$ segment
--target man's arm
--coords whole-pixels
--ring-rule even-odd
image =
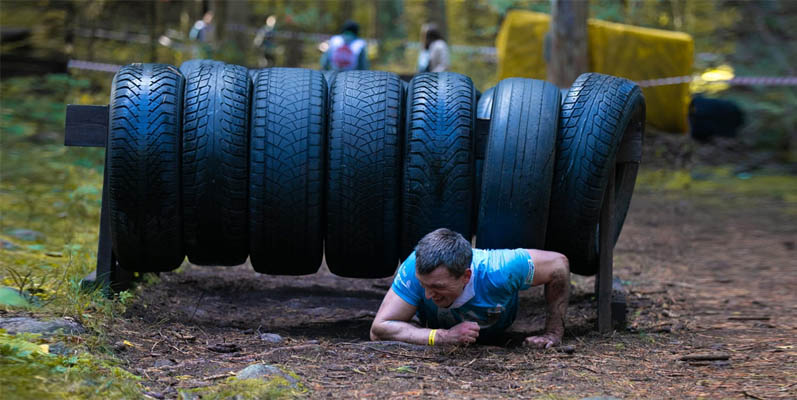
[[[546,311],[547,311],[545,333],[540,336],[529,336],[523,344],[539,348],[545,348],[560,345],[564,332],[564,320],[569,299],[569,279],[570,275],[568,259],[560,253],[538,250],[529,250],[535,267],[532,286],[545,285]]]
[[[418,308],[411,305],[398,296],[391,288],[387,293],[381,305],[371,326],[370,335],[371,340],[393,340],[424,345],[428,344],[431,329],[418,327],[409,322]],[[478,336],[479,326],[474,322],[463,322],[449,329],[438,329],[435,338],[435,344],[440,345],[444,344],[473,343]]]

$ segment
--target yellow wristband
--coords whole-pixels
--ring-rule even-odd
[[[432,329],[430,332],[428,340],[428,345],[430,346],[434,346],[435,344],[435,340],[437,329]]]

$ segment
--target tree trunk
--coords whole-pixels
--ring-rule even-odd
[[[422,22],[433,22],[437,24],[439,31],[446,40],[450,42],[448,35],[446,12],[446,5],[445,0],[427,0],[426,5],[428,12],[428,20]]]
[[[562,88],[569,87],[581,73],[588,72],[587,33],[588,1],[552,0],[552,13],[550,34],[550,59],[548,65],[547,76],[549,81]]]

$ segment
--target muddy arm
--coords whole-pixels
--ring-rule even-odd
[[[546,310],[547,314],[545,332],[542,336],[529,336],[523,344],[534,347],[545,348],[560,345],[564,332],[564,320],[569,299],[570,278],[569,265],[567,258],[559,253],[535,250],[530,250],[535,264],[535,268],[532,286],[545,285]]]
[[[370,334],[371,340],[393,340],[417,344],[427,345],[430,329],[420,328],[409,322],[416,311],[417,307],[411,305],[399,297],[391,288],[387,293],[376,315],[371,327]]]

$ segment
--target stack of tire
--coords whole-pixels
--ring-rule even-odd
[[[298,275],[316,273],[324,256],[332,273],[348,277],[373,278],[390,276],[424,233],[445,226],[469,237],[475,235],[477,248],[552,248],[569,256],[573,272],[589,276],[597,272],[598,217],[610,173],[616,174],[616,236],[627,211],[639,162],[644,124],[644,102],[639,88],[628,80],[599,74],[582,74],[563,99],[558,88],[544,81],[516,78],[505,79],[478,99],[469,77],[454,73],[423,73],[405,85],[395,74],[377,71],[356,71],[333,74],[298,68],[272,68],[257,70],[210,60],[191,60],[179,68],[158,64],[130,64],[115,75],[111,91],[107,159],[113,251],[123,269],[145,272],[170,271],[180,266],[185,257],[197,265],[239,265],[249,257],[254,270],[265,274]]]

